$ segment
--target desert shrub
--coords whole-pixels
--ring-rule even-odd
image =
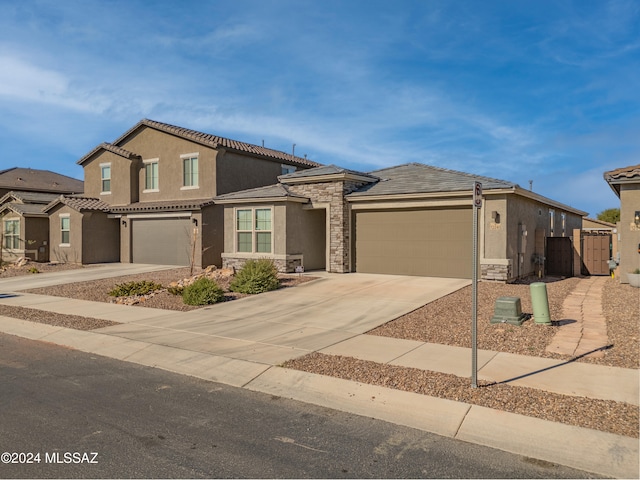
[[[248,260],[240,270],[236,274],[230,285],[230,290],[235,292],[249,294],[256,294],[277,289],[279,286],[279,282],[277,268],[271,259],[260,259],[258,260]]]
[[[222,301],[224,298],[224,292],[220,286],[215,281],[205,277],[201,277],[190,285],[184,287],[182,294],[184,303],[188,305],[196,305],[194,306],[213,304]]]
[[[184,287],[179,285],[177,286],[169,286],[167,289],[168,293],[172,294],[173,295],[182,295],[184,290]]]
[[[144,295],[162,289],[162,285],[156,283],[152,281],[148,281],[134,281],[116,285],[108,294],[115,297],[123,297],[137,295]]]
[[[35,267],[30,267],[32,268],[28,269],[28,272],[32,274],[37,274],[41,272]]]

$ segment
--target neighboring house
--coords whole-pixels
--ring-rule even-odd
[[[604,173],[604,178],[620,200],[620,220],[618,228],[618,238],[619,266],[617,270],[617,277],[623,283],[628,283],[627,275],[640,267],[640,164],[609,171]]]
[[[1,256],[2,261],[13,261],[21,257],[26,257],[38,261],[49,261],[49,221],[43,209],[47,204],[61,194],[81,193],[83,189],[83,182],[51,171],[15,167],[0,171],[0,216],[2,240],[0,244]]]
[[[573,274],[572,236],[582,228],[582,218],[586,213],[524,189],[513,183],[415,163],[411,163],[367,173],[353,171],[335,166],[323,166],[279,176],[279,184],[221,195],[215,198],[216,204],[224,205],[225,239],[223,265],[236,268],[250,258],[272,258],[281,271],[293,271],[296,266],[341,273],[356,272],[471,278],[472,274],[472,193],[475,180],[482,182],[484,202],[480,211],[480,266],[482,279],[506,281],[536,273],[543,273],[543,262],[548,252],[549,245],[557,243],[561,247],[565,274]]]
[[[112,143],[102,143],[77,162],[83,167],[85,180],[84,203],[77,198],[63,197],[48,207],[52,232],[53,257],[59,260],[87,263],[114,261],[142,263],[204,266],[213,264],[220,265],[223,246],[223,210],[212,201],[216,195],[275,183],[279,175],[317,166],[315,162],[279,151],[150,120],[144,119]],[[104,231],[108,232],[103,236],[95,232]]]

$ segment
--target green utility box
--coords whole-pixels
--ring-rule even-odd
[[[541,282],[537,282],[530,285],[531,298],[532,302],[534,321],[537,324],[551,325],[552,323],[550,317],[549,307],[546,284]]]
[[[527,315],[522,313],[521,305],[521,301],[519,297],[499,297],[496,301],[494,315],[490,321],[490,323],[509,323],[509,324],[521,326]]]

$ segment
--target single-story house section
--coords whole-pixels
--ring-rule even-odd
[[[61,195],[45,207],[44,211],[48,216],[51,260],[66,263],[102,263],[119,261],[120,255],[120,230],[118,222],[109,217],[109,205],[99,199],[76,196]]]
[[[513,183],[417,163],[412,163],[366,173],[345,169],[331,164],[280,176],[278,184],[217,196],[215,202],[224,206],[225,235],[223,265],[236,268],[249,258],[272,258],[282,271],[293,271],[298,264],[306,269],[323,269],[336,273],[356,272],[466,278],[472,277],[472,199],[474,181],[482,182],[484,200],[480,212],[480,266],[482,279],[507,281],[533,274],[543,274],[545,266],[556,269],[555,264],[547,264],[547,245],[558,244],[552,255],[570,270],[566,274],[573,274],[572,236],[582,228],[582,218],[586,213],[524,189]]]
[[[604,173],[604,178],[620,200],[620,221],[618,231],[619,266],[617,270],[617,277],[623,283],[628,283],[627,275],[640,267],[640,164],[609,171]]]
[[[14,261],[19,258],[26,257],[36,261],[45,262],[49,260],[49,221],[48,216],[43,210],[47,204],[54,200],[59,195],[52,193],[47,193],[23,191],[11,191],[0,198],[0,217],[2,221],[2,261]]]
[[[204,267],[208,265],[220,265],[223,246],[223,208],[214,204],[213,199],[217,195],[271,184],[277,181],[279,175],[320,165],[309,160],[271,149],[155,121],[145,118],[113,142],[100,144],[76,162],[84,168],[85,195],[106,204],[106,219],[111,222],[109,229],[119,228],[119,237],[107,249],[109,259],[117,246],[119,254],[113,261]],[[91,263],[95,257],[87,255],[87,251],[82,247],[82,254],[74,252],[75,258],[82,258],[82,263]],[[82,230],[82,245],[87,245],[86,237],[93,234],[83,223]],[[75,249],[73,242],[66,252]],[[102,239],[101,244],[106,246],[106,239]]]

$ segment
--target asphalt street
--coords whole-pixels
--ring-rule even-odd
[[[376,420],[106,358],[48,344],[0,334],[0,450],[3,462],[0,466],[0,477],[6,478],[596,478],[588,473]]]

